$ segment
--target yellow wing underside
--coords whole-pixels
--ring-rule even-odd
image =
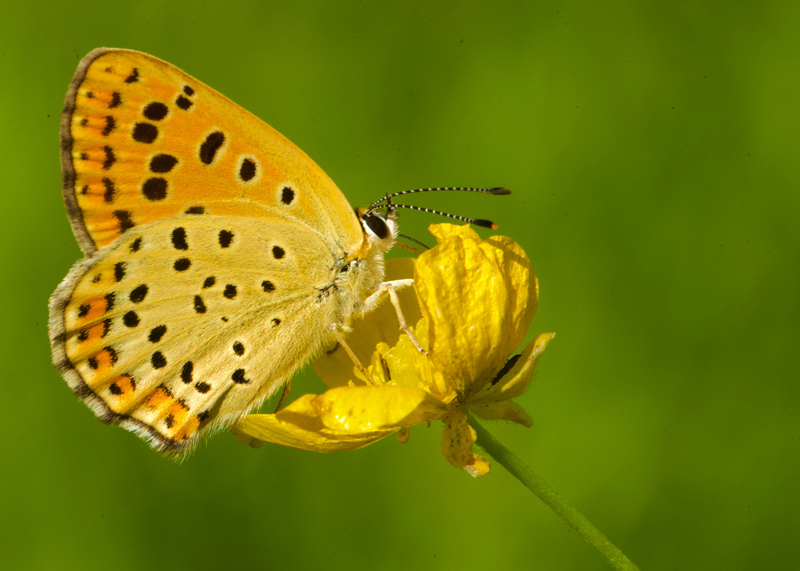
[[[247,218],[182,216],[132,229],[121,240],[76,265],[51,299],[51,331],[57,365],[72,388],[102,420],[133,429],[163,451],[188,450],[205,430],[229,425],[258,405],[284,383],[330,339],[330,324],[338,306],[335,297],[323,292],[335,274],[334,257],[314,234],[298,230],[293,223]]]

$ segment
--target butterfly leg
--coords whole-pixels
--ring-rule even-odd
[[[376,384],[366,369],[344,339],[344,337],[337,323],[333,323],[331,327],[339,345],[342,346],[358,369],[371,385],[375,385]]]
[[[281,410],[286,399],[289,394],[291,394],[291,379],[289,379],[284,385],[281,397],[273,414],[277,413]]]
[[[403,287],[407,287],[413,285],[414,279],[404,279],[385,282],[378,285],[378,291],[369,296],[365,302],[367,308],[373,307],[378,301],[384,292],[388,293],[390,300],[396,311],[400,327],[406,334],[420,353],[428,357],[428,353],[423,349],[418,341],[409,328],[403,314],[399,299],[396,290]]]

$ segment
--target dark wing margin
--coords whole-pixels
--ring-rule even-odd
[[[92,51],[81,60],[68,88],[60,122],[60,149],[62,176],[62,193],[64,202],[68,212],[68,217],[73,233],[83,252],[88,258],[98,249],[85,227],[83,216],[75,195],[75,188],[76,172],[73,164],[72,151],[74,141],[71,131],[72,117],[75,112],[77,92],[85,78],[88,69],[95,60],[105,54],[116,50],[108,48],[99,48]]]
[[[49,319],[48,324],[53,364],[66,381],[73,393],[81,399],[103,423],[120,426],[140,437],[152,447],[166,455],[182,459],[197,440],[195,437],[190,445],[169,438],[166,438],[148,425],[132,417],[114,412],[85,382],[68,357],[66,351],[66,341],[67,335],[64,317],[65,309],[70,302],[74,290],[84,275],[101,260],[103,256],[96,256],[76,262],[49,300]]]

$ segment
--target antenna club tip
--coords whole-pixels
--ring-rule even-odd
[[[511,194],[511,190],[507,188],[503,187],[498,187],[490,189],[490,193],[494,195],[506,195]]]
[[[470,223],[477,226],[491,229],[495,230],[499,227],[494,223],[488,220],[480,219],[474,219],[470,221]]]

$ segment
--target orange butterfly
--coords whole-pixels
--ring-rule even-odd
[[[326,346],[339,339],[355,315],[372,309],[383,292],[410,282],[383,282],[383,258],[397,236],[396,215],[389,199],[384,214],[376,212],[379,202],[354,212],[339,189],[307,155],[264,122],[174,66],[142,52],[99,48],[82,59],[68,91],[60,125],[63,194],[72,228],[86,258],[75,265],[51,297],[49,326],[54,363],[75,393],[86,402],[103,422],[123,425],[163,452],[187,452],[203,433],[230,425],[260,404]]]

